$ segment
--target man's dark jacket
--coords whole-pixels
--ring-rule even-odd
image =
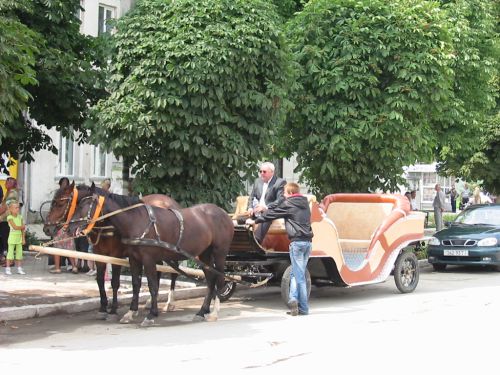
[[[284,200],[284,187],[286,184],[285,180],[274,175],[269,182],[265,197],[265,203],[269,210],[270,209],[276,207],[280,202]],[[259,178],[255,180],[253,188],[248,201],[248,209],[253,208],[253,200],[254,196],[259,202],[262,195],[263,188],[264,182]]]
[[[305,196],[296,194],[287,198],[280,203],[275,208],[266,210],[263,214],[255,219],[255,223],[260,223],[280,218],[285,218],[285,225],[288,236],[291,241],[309,241],[312,239],[313,235],[310,222],[311,218],[310,210],[307,198]]]

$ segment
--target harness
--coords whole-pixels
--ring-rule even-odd
[[[176,217],[179,223],[179,236],[176,244],[174,244],[161,240],[157,226],[157,219],[151,206],[141,203],[124,208],[99,216],[104,205],[105,197],[95,195],[92,197],[94,200],[88,211],[86,219],[75,221],[87,221],[88,225],[82,232],[88,233],[93,226],[97,222],[132,209],[144,206],[148,212],[149,221],[142,235],[138,238],[122,238],[122,243],[126,245],[138,246],[140,245],[147,246],[160,247],[176,253],[183,256],[188,259],[193,260],[200,269],[212,272],[218,275],[237,283],[252,287],[260,286],[268,280],[257,284],[253,284],[242,280],[238,280],[206,264],[184,250],[179,246],[183,238],[184,226],[184,220],[182,214],[177,210],[172,208],[168,208]],[[181,270],[175,262],[168,260],[166,262],[179,273],[189,278],[194,278]],[[152,226],[154,228],[156,239],[144,238],[150,230]],[[97,202],[95,211],[91,218],[90,218],[94,203]]]

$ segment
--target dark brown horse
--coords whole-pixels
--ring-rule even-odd
[[[126,246],[130,263],[133,283],[140,278],[143,265],[151,296],[151,309],[141,325],[146,326],[154,324],[154,318],[158,316],[157,300],[158,290],[157,276],[155,270],[156,263],[160,261],[177,261],[187,259],[199,259],[204,265],[203,269],[208,287],[208,292],[200,309],[195,316],[196,320],[206,319],[211,320],[217,319],[219,300],[217,292],[223,290],[225,262],[233,238],[234,230],[232,221],[224,210],[213,204],[201,204],[188,208],[177,210],[165,209],[148,206],[138,207],[125,211],[133,203],[115,200],[112,196],[99,199],[99,194],[81,200],[74,215],[75,220],[83,218],[92,218],[97,208],[102,215],[111,214],[106,218],[117,230]],[[76,221],[70,225],[70,233],[81,231],[86,224]],[[209,316],[211,300],[214,300],[214,311]]]
[[[60,189],[56,191],[51,204],[50,210],[46,218],[43,230],[48,235],[53,237],[60,227],[61,228],[68,219],[68,214],[72,215],[70,208],[73,203],[75,206],[84,198],[92,195],[93,191],[97,191],[104,196],[112,195],[94,186],[94,190],[91,191],[91,187],[84,185],[76,187],[77,192],[75,195],[75,183],[68,185],[62,185]],[[120,258],[128,256],[121,242],[121,238],[106,221],[96,223],[94,228],[89,232],[88,237],[93,246],[93,252],[97,254]],[[100,307],[98,317],[106,320],[108,312],[108,301],[105,286],[105,275],[106,263],[96,262],[97,272],[96,280],[98,285],[100,296]],[[170,207],[179,209],[180,205],[174,200],[166,195],[156,194],[144,196],[142,200],[145,204],[159,207],[168,208]],[[116,317],[118,305],[117,295],[120,285],[121,265],[112,265],[112,278],[111,283],[113,291],[113,297],[109,314]],[[178,274],[174,272],[171,276],[171,286],[167,304],[165,310],[173,310],[175,284]],[[139,292],[140,287],[133,289],[134,294],[132,300],[132,304],[138,304]],[[132,317],[126,317],[123,322],[128,322]],[[141,200],[133,198],[131,201],[137,203]]]

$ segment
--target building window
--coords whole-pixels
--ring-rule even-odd
[[[80,6],[78,8],[76,12],[76,16],[83,24],[84,18],[84,0],[80,0]]]
[[[110,32],[112,28],[110,24],[109,25],[109,21],[115,18],[115,8],[103,5],[99,5],[98,22],[98,35],[99,35]]]
[[[73,140],[67,138],[60,135],[59,146],[59,167],[58,174],[62,176],[74,176],[74,144]]]
[[[94,163],[93,170],[93,175],[99,177],[104,177],[106,176],[107,166],[107,155],[104,150],[102,150],[100,146],[94,146],[93,151],[93,159]]]

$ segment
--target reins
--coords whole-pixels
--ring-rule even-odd
[[[136,204],[110,212],[99,217],[104,205],[105,196],[98,196],[98,198],[95,196],[83,198],[91,198],[98,201],[96,204],[96,208],[91,220],[90,215],[93,205],[89,209],[87,219],[78,219],[71,222],[87,221],[88,225],[82,232],[86,235],[93,227],[97,222],[116,215],[142,206],[146,207],[149,219],[149,223],[140,238],[122,238],[122,243],[129,245],[140,245],[160,247],[173,251],[195,262],[197,266],[203,270],[210,271],[231,281],[253,288],[267,283],[269,278],[259,283],[254,284],[241,280],[236,279],[231,276],[219,271],[213,267],[201,261],[181,248],[179,245],[182,239],[182,235],[184,230],[184,221],[181,213],[177,210],[170,208],[168,209],[174,213],[180,224],[179,239],[175,245],[169,243],[161,240],[156,223],[157,221],[151,206],[141,203]],[[146,239],[144,237],[153,225],[157,239]],[[174,266],[169,262],[172,267],[182,274],[189,277],[185,272]]]

